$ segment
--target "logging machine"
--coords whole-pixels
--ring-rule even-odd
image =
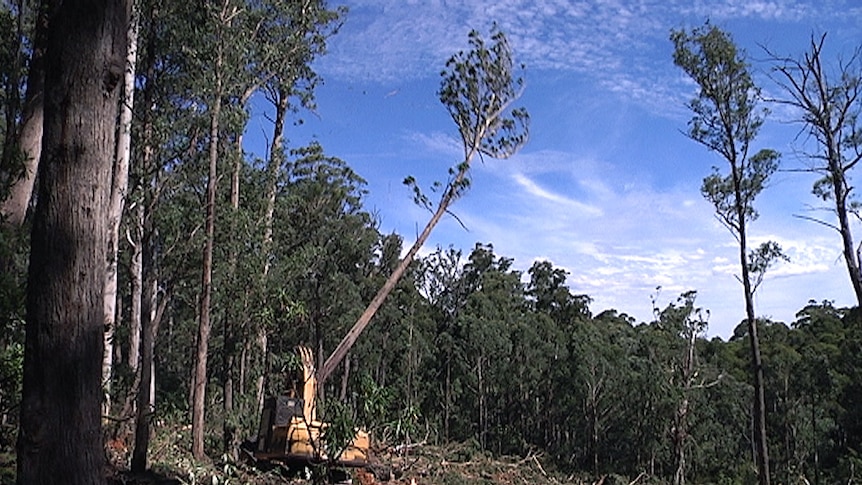
[[[302,366],[301,375],[296,376],[295,383],[289,394],[267,398],[264,403],[257,440],[253,454],[256,460],[281,462],[290,465],[314,464],[327,462],[343,466],[359,467],[368,465],[368,456],[370,441],[368,433],[362,430],[357,430],[355,435],[344,450],[330,450],[321,438],[325,434],[328,424],[319,420],[316,415],[316,403],[318,379],[315,373],[314,359],[311,350],[301,345],[297,350]]]

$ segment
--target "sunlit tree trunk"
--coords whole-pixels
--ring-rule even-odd
[[[102,372],[102,380],[105,393],[105,412],[109,411],[111,401],[110,388],[113,358],[113,344],[116,321],[118,273],[118,262],[120,227],[127,191],[131,149],[132,112],[135,87],[135,70],[137,62],[138,15],[133,10],[127,38],[128,43],[122,93],[110,199],[109,214],[109,229],[107,274],[104,292],[104,343],[105,347]],[[137,358],[137,350],[133,346],[135,360]],[[133,353],[130,349],[130,358]]]

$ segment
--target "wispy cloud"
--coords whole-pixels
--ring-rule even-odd
[[[575,200],[553,192],[540,186],[535,182],[522,174],[515,174],[514,177],[516,184],[525,190],[526,195],[538,201],[543,201],[558,207],[563,211],[579,213],[589,217],[598,217],[602,215],[602,210],[598,207]]]
[[[466,47],[466,34],[471,28],[486,32],[495,21],[508,34],[516,57],[532,71],[551,70],[575,72],[594,79],[610,91],[656,110],[681,105],[679,79],[670,62],[670,45],[667,39],[670,29],[703,22],[707,18],[720,22],[749,19],[795,22],[804,20],[813,23],[851,9],[850,2],[829,2],[818,6],[794,0],[642,1],[503,0],[494,2],[474,1],[456,2],[428,1],[355,0],[348,2],[351,9],[343,33],[331,39],[330,53],[319,62],[325,75],[355,80],[390,82],[435,76],[450,55]],[[656,66],[654,58],[665,58],[669,61]]]

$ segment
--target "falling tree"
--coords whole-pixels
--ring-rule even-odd
[[[464,152],[463,160],[450,170],[447,184],[437,183],[434,189],[442,189],[442,195],[435,205],[422,191],[414,178],[408,177],[404,183],[414,190],[414,200],[432,213],[432,217],[409,250],[353,326],[320,370],[318,380],[322,384],[338,365],[402,276],[434,228],[455,201],[465,194],[470,184],[469,170],[475,157],[485,155],[499,159],[505,159],[515,154],[527,141],[529,116],[525,109],[511,107],[520,96],[524,87],[523,78],[516,76],[509,44],[503,32],[495,25],[492,31],[491,42],[488,46],[476,30],[469,33],[470,52],[461,51],[449,59],[443,72],[439,97],[458,127]]]
[[[759,90],[752,80],[746,61],[729,35],[716,27],[708,24],[689,33],[684,30],[672,31],[670,38],[675,47],[674,62],[696,82],[699,88],[698,96],[687,104],[695,115],[689,122],[687,136],[720,155],[727,163],[730,170],[726,176],[714,167],[713,173],[704,179],[701,192],[714,206],[717,218],[726,226],[738,243],[747,324],[755,386],[754,413],[754,433],[759,481],[761,485],[770,484],[766,429],[763,372],[754,305],[754,292],[766,269],[781,256],[780,248],[774,243],[766,243],[750,255],[748,251],[747,225],[758,217],[753,202],[765,186],[768,178],[777,169],[779,154],[773,150],[763,149],[749,156],[751,145],[763,122],[765,111],[757,109]]]

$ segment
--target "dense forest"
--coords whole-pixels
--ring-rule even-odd
[[[756,318],[752,296],[781,251],[775,243],[746,248],[746,223],[756,218],[754,200],[777,165],[777,152],[747,153],[763,120],[758,91],[730,35],[712,26],[670,33],[675,63],[698,84],[701,93],[688,105],[694,116],[685,134],[730,163],[705,178],[702,192],[740,246],[740,278],[748,306],[730,339],[706,339],[709,310],[698,305],[696,289],[674,296],[655,288],[652,320],[637,322],[621,309],[592,313],[590,296],[569,289],[566,271],[542,260],[523,271],[486,241],[470,247],[405,248],[402,235],[381,233],[376,216],[364,206],[366,181],[345,161],[328,155],[322,145],[292,146],[288,129],[313,112],[319,78],[313,67],[350,12],[321,0],[261,0],[93,2],[16,0],[0,5],[0,111],[2,228],[0,250],[0,482],[38,483],[39,472],[90,477],[68,483],[101,483],[106,454],[120,452],[118,466],[145,471],[152,440],[175,432],[191,460],[236,463],[241,442],[256,436],[264,397],[284,392],[297,365],[297,345],[311,347],[320,369],[383,288],[391,288],[320,390],[324,419],[368,429],[379,447],[461,444],[479,454],[541,456],[546,469],[590,481],[612,475],[628,483],[860,483],[862,469],[862,314],[826,301],[802,301],[792,323]],[[830,208],[830,215],[855,293],[862,299],[862,278],[849,220],[858,215],[849,172],[862,157],[859,54],[831,73],[820,53],[826,37],[813,39],[796,57],[770,53],[775,81],[823,152],[814,153],[815,191]],[[468,190],[471,157],[508,157],[525,142],[529,116],[514,106],[522,88],[503,33],[494,27],[486,45],[476,31],[465,38],[472,50],[455,54],[444,70],[439,95],[464,143],[465,156],[426,193],[412,177],[405,181],[405,204],[417,202],[439,221]],[[68,150],[69,127],[57,120],[69,113],[65,95],[88,102],[100,150]],[[243,138],[255,103],[272,111],[266,153],[244,152]],[[506,95],[489,105],[473,90],[471,65],[485,69],[485,89]],[[93,78],[67,67],[96,64],[110,66]],[[92,212],[84,195],[105,191]],[[81,254],[90,255],[99,270],[80,265]],[[64,216],[64,208],[81,206],[82,216]]]

